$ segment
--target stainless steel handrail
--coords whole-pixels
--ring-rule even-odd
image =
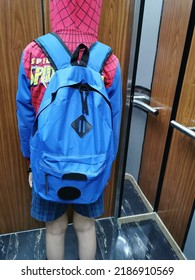
[[[190,137],[194,140],[195,140],[195,132],[193,131],[194,127],[190,128],[186,127],[183,125],[173,120],[170,122],[170,125],[174,128],[175,128],[184,134]]]
[[[149,112],[156,116],[159,114],[159,110],[156,108],[154,108],[147,104],[139,100],[134,99],[132,103],[134,104],[132,105],[140,108],[147,112]]]

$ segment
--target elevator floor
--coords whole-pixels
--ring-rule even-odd
[[[132,183],[131,178],[126,178],[125,183],[125,194],[122,205],[121,214],[121,218],[116,219],[112,217],[96,220],[97,240],[97,249],[96,260],[169,260],[186,259],[167,231],[161,224],[157,216],[147,204],[134,183]],[[45,228],[39,229],[0,235],[0,260],[43,260],[46,258],[45,245]],[[66,235],[65,244],[65,259],[70,260],[78,260],[77,241],[75,232],[72,224],[69,224]],[[130,200],[126,199],[130,196]]]

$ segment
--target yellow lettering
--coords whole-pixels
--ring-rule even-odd
[[[34,67],[31,67],[30,80],[30,85],[32,86],[34,82],[34,74],[33,73]]]
[[[55,72],[55,70],[50,66],[52,65],[48,65],[44,66],[37,66],[31,67],[31,71],[30,82],[31,86],[35,86],[39,84],[43,84],[46,88],[47,85],[50,81]]]
[[[43,67],[36,67],[36,68],[34,76],[34,81],[33,85],[38,85],[39,79],[43,72]]]
[[[46,87],[46,84],[50,82],[52,75],[53,77],[54,71],[54,69],[50,66],[52,65],[47,65],[49,66],[45,66],[43,69],[43,73],[41,77],[41,83],[45,85]]]

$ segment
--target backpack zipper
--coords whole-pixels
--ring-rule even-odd
[[[83,84],[85,85],[81,85],[79,88],[79,91],[81,95],[82,111],[83,114],[89,115],[88,106],[87,100],[89,92],[89,87],[88,89],[87,85]]]
[[[48,175],[46,172],[45,177],[45,194],[48,195],[49,189],[48,179]]]

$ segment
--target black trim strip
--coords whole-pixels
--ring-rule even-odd
[[[87,174],[77,173],[66,173],[68,174],[63,174],[62,178],[63,180],[67,180],[82,181],[87,181],[88,179],[86,175]]]
[[[58,39],[58,40],[61,44],[66,50],[70,56],[71,58],[72,54],[67,46],[58,34],[54,32],[50,32],[50,34],[51,34]]]
[[[102,64],[101,68],[99,72],[101,74],[102,73],[104,68],[107,61],[111,55],[113,51],[111,48],[110,53],[109,51],[105,58]]]
[[[181,93],[182,86],[186,68],[192,40],[194,28],[195,20],[194,13],[195,15],[195,0],[193,0],[191,12],[188,27],[185,43],[184,48],[181,64],[175,95],[174,101],[173,104],[171,116],[170,120],[175,120],[177,112],[179,102]],[[165,147],[159,178],[156,196],[154,206],[154,211],[157,212],[159,206],[163,183],[167,163],[170,149],[173,132],[173,128],[169,125]]]
[[[45,34],[45,22],[44,7],[44,0],[41,0],[41,6],[42,20],[42,32],[44,36]]]
[[[108,59],[113,52],[112,48],[110,48],[110,50],[105,57],[104,62],[103,60],[102,65],[99,71],[100,75],[101,74]],[[94,42],[89,48],[89,52],[93,49],[98,42],[98,41]]]
[[[45,54],[48,59],[49,59],[50,63],[56,72],[57,68],[58,69],[54,61],[51,57],[47,51],[41,43],[38,38],[34,40],[36,43],[42,50]]]
[[[160,33],[161,26],[163,13],[164,5],[165,4],[164,1],[165,0],[163,0],[161,10],[161,14],[159,22],[158,35],[156,45],[156,49],[154,61],[153,68],[152,78],[151,81],[151,85],[153,84],[155,69],[155,67],[157,55],[159,43]]]
[[[115,216],[119,217],[121,216],[122,204],[124,189],[125,173],[127,160],[128,150],[128,146],[130,135],[130,130],[132,113],[133,101],[135,86],[136,76],[137,70],[139,53],[141,37],[142,26],[143,22],[143,16],[144,12],[145,0],[141,0],[140,2],[139,15],[137,31],[134,59],[133,71],[132,76],[132,80],[131,93],[130,97],[131,101],[129,106],[127,109],[127,113],[125,116],[125,120],[123,121],[127,122],[124,128],[122,127],[123,128],[125,132],[125,136],[124,143],[120,144],[124,146],[124,150],[122,150],[121,162],[118,164],[121,164],[121,172],[122,174],[119,182],[118,183],[119,189],[120,187],[119,202],[117,208],[115,208]]]
[[[89,48],[89,51],[95,46],[97,42],[95,42],[91,44]]]

